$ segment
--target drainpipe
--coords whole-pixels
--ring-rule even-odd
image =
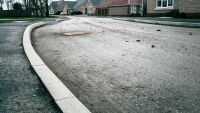
[[[128,0],[128,16],[130,16],[130,12],[131,8],[130,0]]]
[[[144,16],[144,0],[142,0],[142,16]]]

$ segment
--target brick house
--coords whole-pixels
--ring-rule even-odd
[[[66,15],[72,15],[70,14],[74,11],[75,7],[76,1],[65,1],[64,4],[65,4],[63,10],[63,14]]]
[[[96,7],[100,4],[102,0],[81,0],[79,1],[78,1],[76,6],[76,10],[81,11],[83,14],[94,15],[96,11]]]
[[[55,1],[51,2],[51,4],[49,6],[49,10],[50,14],[52,14],[61,15],[59,14],[63,11],[64,5],[65,5],[64,0],[60,0],[62,1]]]
[[[112,16],[141,16],[142,14],[142,9],[143,11],[142,4],[142,0],[115,0],[115,2],[110,5],[109,6],[109,15]]]
[[[200,18],[200,0],[147,0],[147,15],[150,16],[170,16],[169,14],[174,12],[175,12],[175,11],[180,13],[178,14],[183,14],[187,17],[195,17]]]
[[[77,0],[77,2],[75,6],[75,10],[82,12],[82,13],[85,12],[85,8],[84,8],[87,2],[87,0]]]
[[[115,2],[113,1],[115,0],[103,0],[96,8],[96,15],[101,16],[107,16],[108,14],[108,9],[109,5],[110,5]]]

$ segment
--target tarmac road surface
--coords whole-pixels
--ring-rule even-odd
[[[33,40],[35,48],[44,61],[64,83],[91,112],[96,113],[200,113],[200,29],[194,28],[175,27],[137,23],[115,20],[108,18],[80,17],[71,17],[70,20],[61,22],[57,24],[49,25],[43,27],[35,30]]]
[[[18,22],[0,23],[0,113],[61,113],[57,106],[55,104],[52,98],[48,92],[39,79],[37,75],[31,67],[31,66],[25,54],[22,43],[22,39],[23,33],[26,27],[32,23],[33,22],[21,21],[16,21]]]

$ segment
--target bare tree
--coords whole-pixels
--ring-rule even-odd
[[[45,4],[46,14],[45,12],[47,18],[48,16],[49,18],[49,11],[48,4],[48,0],[45,0]]]
[[[39,4],[41,16],[43,17],[45,12],[44,9],[44,7],[43,0],[39,0],[39,2],[40,6]]]
[[[4,0],[0,0],[0,16],[4,15],[3,14],[3,6]]]
[[[28,4],[28,0],[23,0],[23,4],[27,15],[27,17],[29,12],[28,9],[29,11]]]
[[[31,0],[32,6],[33,4],[33,9],[37,18],[39,16],[38,13],[38,0]]]
[[[25,8],[25,9],[27,12],[28,15],[30,12],[35,12],[33,13],[37,16],[39,16],[39,12],[41,16],[44,16],[44,14],[48,17],[49,16],[48,5],[48,0],[23,0]]]
[[[3,6],[4,0],[0,0],[0,7],[3,11]]]
[[[13,0],[5,0],[6,5],[8,10],[10,10],[12,5],[13,5],[12,2],[13,4]]]
[[[31,13],[33,8],[33,4],[32,0],[23,0],[23,3],[28,17],[29,15],[30,17],[30,13]]]

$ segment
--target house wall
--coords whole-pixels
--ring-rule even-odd
[[[96,11],[95,15],[96,14],[98,16],[108,16],[108,8],[97,8]]]
[[[124,6],[112,6],[107,9],[109,9],[108,14],[111,16],[128,16],[130,14],[129,7],[128,5]]]
[[[91,15],[96,13],[95,12],[96,8],[95,8],[90,0],[88,0],[87,4],[86,4],[85,8],[87,8],[87,13],[87,14]],[[86,11],[84,11],[85,12],[86,14]]]
[[[179,1],[180,0],[174,0],[174,8],[172,9],[166,9],[168,8],[164,9],[156,9],[156,0],[147,0],[147,15],[150,16],[165,16],[166,14],[167,13],[174,9],[179,9],[179,3],[178,5]]]
[[[173,9],[159,9],[161,10],[156,9],[156,0],[147,0],[147,15],[150,16],[166,16],[166,14],[172,10],[179,10],[180,13],[183,13],[184,12],[186,16],[187,17],[196,18],[200,18],[200,0],[174,0],[174,5]]]
[[[81,8],[81,6],[74,8],[78,11],[82,12],[83,13],[82,11],[84,10]]]
[[[179,9],[180,13],[184,12],[187,18],[200,18],[200,0],[181,0],[183,1],[179,1]]]
[[[65,5],[63,10],[63,14],[66,14],[64,15],[69,14],[68,8],[67,5]]]
[[[87,0],[84,0],[83,3],[79,4],[79,6],[75,7],[75,10],[82,12],[84,15],[85,11],[85,5],[87,4]],[[78,2],[77,1],[77,3],[78,3]]]
[[[179,10],[180,12],[189,13],[200,13],[200,0],[182,0],[180,1],[179,2]]]

